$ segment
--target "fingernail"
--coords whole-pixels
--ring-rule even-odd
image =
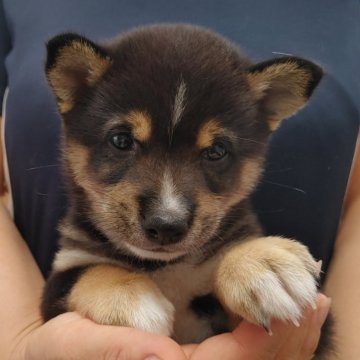
[[[329,312],[330,307],[331,303],[331,298],[326,297],[324,296],[323,300],[322,298],[319,305],[318,306],[318,313],[317,317],[318,323],[322,326],[324,323]]]
[[[143,360],[162,360],[160,358],[154,355],[151,355],[147,357]]]

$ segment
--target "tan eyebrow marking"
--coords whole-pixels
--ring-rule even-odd
[[[151,135],[151,118],[149,114],[147,112],[143,111],[133,110],[128,113],[125,118],[125,122],[129,124],[132,128],[133,134],[135,138],[136,139],[141,142],[146,142],[150,139]]]
[[[209,147],[213,144],[215,138],[220,136],[224,136],[232,139],[236,139],[236,134],[231,131],[220,126],[218,120],[214,119],[210,119],[209,121],[205,122],[200,129],[198,133],[196,144],[198,148],[203,149]]]

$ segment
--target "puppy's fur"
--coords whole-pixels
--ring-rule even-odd
[[[55,258],[53,270],[44,293],[42,312],[45,320],[72,309],[102,324],[124,325],[173,336],[179,342],[198,342],[214,334],[229,330],[243,317],[270,330],[271,318],[287,320],[297,324],[306,305],[314,303],[319,267],[306,248],[298,242],[280,237],[263,237],[248,200],[260,176],[268,138],[281,121],[295,113],[305,105],[322,76],[321,68],[309,61],[294,57],[279,58],[254,65],[232,44],[208,30],[186,25],[165,25],[136,29],[106,44],[100,46],[77,34],[61,34],[49,42],[46,72],[64,121],[63,162],[68,186],[70,205],[66,216],[60,225],[61,247]]]

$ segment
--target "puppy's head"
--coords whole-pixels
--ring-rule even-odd
[[[309,61],[293,57],[280,58],[253,65],[230,43],[209,31],[191,26],[172,26],[168,25],[137,29],[102,47],[76,34],[62,34],[48,42],[47,77],[57,99],[59,109],[64,119],[64,157],[70,180],[86,207],[87,214],[117,248],[124,248],[141,257],[170,260],[200,248],[215,236],[221,222],[233,207],[247,197],[256,184],[261,170],[267,139],[280,122],[303,107],[322,76],[320,68]]]

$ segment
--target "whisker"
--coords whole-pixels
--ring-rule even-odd
[[[251,142],[262,145],[266,145],[266,143],[257,141],[253,139],[245,138],[240,137],[236,136],[236,139],[242,140],[246,141]]]
[[[288,185],[274,182],[266,180],[263,180],[263,182],[268,183],[273,185],[277,185],[277,186],[292,190],[294,190],[301,193],[305,195],[307,195],[307,192],[302,189]]]
[[[293,54],[282,52],[273,51],[272,54],[279,55],[289,56],[293,56]]]
[[[47,165],[39,166],[28,168],[27,167],[26,171],[31,171],[45,168],[56,167],[61,166],[58,164],[51,164]]]

